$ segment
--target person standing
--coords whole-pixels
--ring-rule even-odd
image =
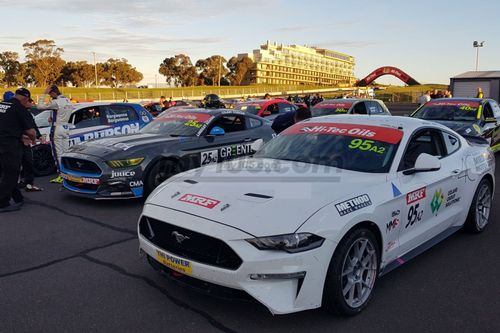
[[[50,133],[50,137],[52,152],[57,168],[58,176],[50,181],[52,183],[62,183],[63,179],[60,174],[60,157],[69,147],[69,129],[68,124],[71,114],[72,108],[72,104],[70,100],[61,94],[61,93],[57,86],[53,84],[47,87],[44,95],[41,95],[37,107],[40,110],[52,110],[52,124]],[[47,98],[47,94],[51,99],[48,103],[44,102]]]
[[[418,102],[420,106],[425,104],[426,103],[431,100],[431,92],[428,90],[422,95],[418,98]]]
[[[21,165],[22,147],[23,143],[35,143],[35,134],[33,118],[27,109],[31,96],[30,91],[24,88],[19,88],[15,93],[14,97],[7,101],[0,102],[0,164],[1,168],[0,185],[0,212],[18,211],[24,202],[24,199],[17,186]],[[15,202],[12,206],[10,202],[11,197]]]
[[[477,90],[476,98],[483,98],[484,96],[483,92],[481,87],[478,87]]]
[[[278,134],[282,132],[282,131],[298,122],[306,119],[311,118],[311,112],[309,108],[301,107],[296,110],[297,111],[292,111],[282,114],[275,118],[271,126],[274,131]]]

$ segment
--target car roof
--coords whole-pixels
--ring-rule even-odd
[[[186,113],[184,112],[191,113],[201,113],[213,115],[217,115],[223,112],[230,113],[236,113],[241,114],[241,111],[237,110],[229,109],[224,109],[226,108],[220,109],[200,108],[187,108],[185,109],[172,111],[172,113]]]
[[[486,98],[467,98],[455,97],[453,98],[443,98],[433,99],[430,101],[429,102],[441,101],[454,102],[465,102],[463,101],[472,102],[477,102],[481,103],[483,101],[490,100],[492,99]]]
[[[352,103],[360,101],[375,101],[380,102],[382,101],[378,99],[360,98],[340,98],[336,99],[326,99],[322,101],[319,103],[318,104],[323,103],[340,102],[338,103],[343,102]]]
[[[111,105],[139,105],[140,107],[140,104],[136,103],[116,102],[85,102],[81,103],[78,103],[74,104],[74,108],[73,111],[83,108],[88,107],[94,106]]]
[[[364,125],[387,127],[399,129],[405,132],[412,132],[420,127],[430,125],[444,129],[449,130],[449,128],[443,125],[433,122],[421,119],[401,116],[384,116],[376,115],[378,116],[358,115],[327,115],[325,116],[310,118],[303,122],[326,123],[324,124],[333,123],[344,123]]]
[[[258,104],[263,104],[273,102],[282,102],[291,103],[286,100],[287,99],[278,98],[275,98],[271,99],[259,99],[251,100],[239,103],[237,104],[239,105]]]

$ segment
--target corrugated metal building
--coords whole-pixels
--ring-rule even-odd
[[[500,71],[469,71],[451,78],[450,79],[450,89],[454,97],[476,97],[477,91],[479,87],[483,90],[484,97],[492,98],[499,101],[500,95]]]

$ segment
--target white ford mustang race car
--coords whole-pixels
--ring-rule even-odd
[[[189,280],[244,291],[276,314],[295,312],[322,306],[333,312],[348,315],[359,313],[371,299],[377,278],[403,263],[463,227],[472,232],[481,232],[488,223],[494,188],[495,159],[487,143],[468,141],[448,128],[432,122],[409,118],[336,115],[310,119],[294,125],[266,144],[252,157],[192,170],[178,175],[161,184],[148,198],[139,221],[138,230],[141,251],[153,266]]]

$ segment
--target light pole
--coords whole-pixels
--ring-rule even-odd
[[[485,41],[480,42],[476,41],[473,42],[473,47],[477,49],[476,56],[476,71],[478,71],[479,48],[484,46]]]
[[[93,54],[94,65],[95,73],[95,85],[97,89],[98,86],[97,72],[96,61],[96,52],[92,52]]]

